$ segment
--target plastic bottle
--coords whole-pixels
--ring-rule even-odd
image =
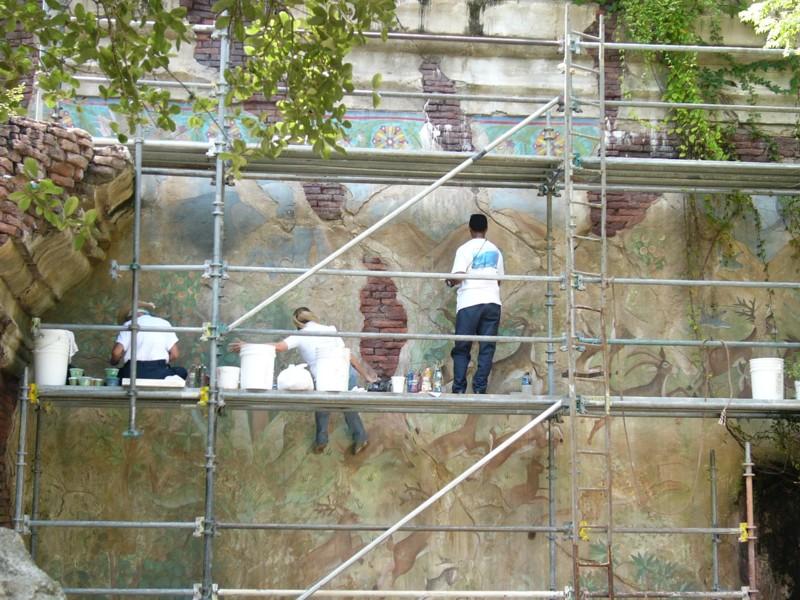
[[[432,391],[437,392],[442,392],[443,382],[443,377],[441,365],[437,365],[434,371],[433,376]]]
[[[410,370],[406,377],[406,393],[414,393],[414,380],[415,378],[413,370]]]
[[[533,394],[532,378],[530,372],[525,372],[522,377],[522,381],[521,390],[523,394]]]
[[[432,391],[432,372],[430,367],[426,367],[423,372],[421,377],[420,392],[428,392]]]

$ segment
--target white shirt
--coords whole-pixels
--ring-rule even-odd
[[[474,238],[461,246],[457,249],[451,273],[473,273],[483,275],[504,275],[504,266],[502,253],[493,243],[483,238]],[[489,279],[471,280],[467,279],[462,281],[457,291],[457,311],[475,305],[489,303],[501,305],[498,281]]]
[[[179,340],[175,332],[148,332],[138,331],[137,336],[137,361],[169,360],[169,350]],[[141,327],[172,327],[167,320],[147,314],[138,314],[137,324]],[[124,358],[125,363],[130,360],[130,347],[131,331],[120,331],[117,337],[116,342],[122,345],[125,351]],[[128,320],[123,326],[129,326],[132,321]]]
[[[344,341],[338,337],[296,336],[288,336],[284,341],[289,350],[296,348],[298,349],[304,362],[307,364],[312,375],[316,380],[317,372],[316,374],[317,358],[316,353],[318,348],[341,348],[345,347]],[[328,333],[337,331],[336,327],[324,325],[311,321],[305,325],[302,331],[307,332],[324,332]]]

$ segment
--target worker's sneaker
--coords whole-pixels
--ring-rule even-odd
[[[363,451],[368,445],[368,440],[366,439],[358,442],[355,442],[352,448],[352,452],[355,456],[356,455]]]
[[[326,448],[327,444],[328,443],[315,443],[312,448],[313,453],[318,454],[319,454],[323,453]]]

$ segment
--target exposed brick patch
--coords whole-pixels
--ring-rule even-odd
[[[13,420],[18,392],[18,380],[7,374],[0,374],[0,526],[10,527],[12,520],[12,466],[5,459],[8,455],[8,441],[12,434]],[[2,335],[2,329],[0,329],[0,335]]]
[[[324,220],[336,220],[341,218],[344,204],[347,196],[347,189],[342,185],[337,183],[315,182],[304,182],[302,185],[306,198],[310,206],[319,217]]]
[[[16,204],[7,199],[8,195],[26,182],[22,174],[23,161],[27,158],[33,158],[39,165],[40,172],[68,191],[74,193],[95,156],[90,135],[83,130],[69,128],[53,123],[41,122],[21,117],[12,117],[7,123],[0,125],[0,246],[10,238],[19,238],[41,227],[43,222],[32,215],[21,213]],[[113,165],[118,169],[127,166],[124,162]]]
[[[220,44],[218,39],[213,39],[210,32],[196,32],[195,41],[194,58],[201,64],[211,67],[217,67],[219,63]],[[216,15],[212,9],[215,0],[180,0],[180,6],[186,8],[189,22],[193,24],[211,24],[215,22]],[[245,58],[242,42],[233,42],[230,47],[230,65],[241,64]]]
[[[793,161],[800,158],[800,140],[793,136],[773,136],[769,141],[758,137],[754,137],[752,132],[746,129],[739,128],[733,137],[734,151],[738,160],[750,162],[771,162],[775,160],[782,161],[788,160]],[[772,148],[770,143],[775,144]]]
[[[364,326],[362,331],[366,332],[407,333],[407,312],[397,297],[397,289],[391,278],[368,277],[366,285],[360,290],[360,309],[364,317]],[[399,356],[405,340],[362,339],[360,343],[360,352],[363,359],[382,377],[389,377],[395,373],[399,360]],[[378,257],[364,257],[363,263],[368,269],[380,271],[387,270],[386,264]]]
[[[37,43],[32,33],[22,31],[18,25],[16,30],[12,32],[6,33],[6,40],[10,45],[15,47],[24,45],[31,49],[30,54],[31,62],[35,65],[38,60],[38,56]],[[33,88],[34,71],[33,70],[20,80],[15,82],[7,82],[7,84],[15,84],[24,83],[23,106],[27,106],[32,96]]]
[[[467,117],[462,110],[458,100],[430,99],[425,104],[424,111],[428,120],[433,126],[438,134],[436,141],[443,151],[473,151],[472,136]],[[423,91],[433,93],[456,94],[455,83],[451,80],[441,71],[439,58],[429,57],[424,59],[420,67]]]

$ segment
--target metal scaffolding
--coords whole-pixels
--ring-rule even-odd
[[[606,100],[604,80],[606,50],[658,50],[778,55],[782,50],[717,46],[670,46],[606,42],[602,15],[597,36],[571,31],[570,2],[566,3],[563,38],[556,40],[390,33],[389,40],[535,46],[562,53],[565,68],[563,97],[550,99],[527,96],[426,94],[413,92],[385,92],[384,97],[454,99],[542,104],[525,119],[477,153],[387,151],[352,149],[345,155],[323,160],[304,147],[290,147],[278,159],[256,158],[242,171],[245,178],[280,180],[314,180],[422,185],[428,186],[320,262],[307,268],[231,266],[223,262],[222,232],[226,183],[226,132],[220,129],[212,143],[144,140],[139,131],[132,142],[136,174],[132,258],[130,264],[112,264],[112,276],[131,271],[131,299],[136,307],[142,271],[193,271],[206,273],[211,280],[210,320],[200,326],[172,327],[170,331],[201,333],[209,340],[210,384],[207,389],[155,390],[136,386],[135,339],[138,332],[161,330],[139,326],[133,310],[131,387],[121,388],[32,387],[25,372],[20,392],[14,526],[19,533],[29,533],[35,558],[40,527],[192,530],[203,542],[202,580],[176,589],[66,588],[68,595],[184,596],[207,600],[220,596],[324,597],[625,598],[749,598],[757,594],[752,489],[752,463],[749,446],[743,463],[747,497],[748,586],[737,590],[719,590],[718,547],[721,536],[743,536],[743,529],[718,526],[715,457],[710,454],[712,503],[709,527],[623,527],[614,525],[611,424],[616,417],[739,417],[768,418],[800,414],[798,403],[725,398],[669,397],[623,397],[610,393],[610,346],[651,346],[800,348],[800,342],[612,338],[607,293],[609,286],[731,287],[800,289],[800,282],[731,281],[616,277],[609,273],[606,216],[608,191],[699,192],[743,191],[765,194],[800,195],[800,165],[606,157],[605,113],[607,107],[693,108],[707,110],[799,112],[798,108]],[[255,392],[220,390],[216,370],[221,337],[233,329],[260,335],[299,334],[281,329],[243,329],[241,323],[315,273],[345,277],[377,277],[429,279],[460,278],[446,273],[325,268],[328,264],[442,185],[540,189],[547,202],[546,274],[507,275],[499,279],[545,285],[546,336],[463,336],[415,332],[400,334],[337,332],[338,337],[414,340],[491,340],[508,343],[528,342],[546,344],[547,394],[542,396],[444,394],[435,398],[416,394]],[[539,415],[395,524],[232,523],[218,520],[214,504],[218,413],[223,407],[246,410],[314,411],[319,409],[448,414]],[[199,401],[208,407],[205,447],[203,515],[183,522],[152,521],[40,519],[42,398],[64,409],[81,407],[128,408],[128,436],[138,436],[137,410],[149,408],[194,409]],[[548,533],[549,590],[497,591],[362,590],[320,589],[396,531]],[[410,521],[531,429],[565,415],[569,415],[571,473],[570,524],[556,525],[555,445],[548,434],[548,521],[546,525],[410,525]],[[382,532],[373,541],[307,589],[226,589],[214,577],[214,536],[221,530],[330,531]],[[149,174],[213,178],[213,254],[205,265],[140,265],[142,176]],[[618,591],[614,570],[614,535],[708,535],[713,550],[713,591]],[[220,319],[221,279],[231,272],[296,275],[292,281],[230,324]],[[547,156],[490,156],[493,148],[538,117],[546,118]],[[574,158],[572,150],[575,135],[573,114],[580,104],[598,108],[598,157]],[[216,87],[219,99],[217,123],[225,123],[226,72],[230,45],[225,31],[219,31],[220,57],[217,83],[187,82],[184,86],[199,89]],[[553,201],[560,196],[566,209],[564,267],[560,274],[554,270]],[[601,450],[578,447],[577,424],[591,418],[605,426]],[[603,360],[600,375],[587,378],[576,370],[576,356],[587,346],[598,347]],[[36,410],[31,508],[26,514],[25,490],[30,409]],[[576,68],[597,76],[598,99],[579,98],[573,93],[572,78]],[[578,235],[575,214],[580,206],[600,210],[600,235]],[[568,582],[558,582],[556,539],[559,535],[570,538],[572,567]],[[584,514],[582,496],[604,494],[606,515],[597,523]],[[582,587],[582,571],[604,569],[608,589],[590,592]],[[567,365],[566,393],[557,393],[555,368],[557,345],[564,348]],[[589,531],[601,534],[605,559],[588,561],[584,551]],[[575,250],[579,243],[598,244],[597,265],[578,265]],[[41,327],[114,332],[124,329],[115,325],[49,323]],[[563,154],[554,153],[553,111],[564,111]],[[555,334],[556,284],[560,284],[566,320],[562,335]],[[600,459],[604,475],[599,482],[583,482],[582,465]],[[578,329],[578,314],[594,315],[599,333],[590,338]],[[597,69],[575,63],[572,56],[583,47],[597,53]],[[585,286],[599,286],[599,306],[582,305],[577,298]],[[596,191],[599,200],[586,202],[576,196],[577,191]],[[599,387],[595,394],[579,394],[578,381]],[[103,78],[83,76],[85,83],[101,83]],[[356,90],[352,95],[371,95],[371,90]],[[98,146],[118,142],[97,138]]]

